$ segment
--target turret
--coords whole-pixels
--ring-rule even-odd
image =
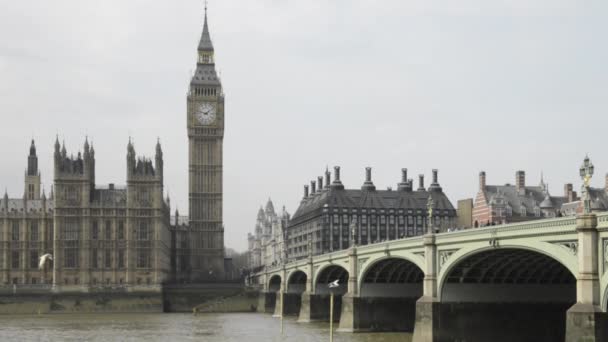
[[[33,139],[32,139],[28,158],[28,162],[27,175],[30,176],[35,176],[39,174],[38,169],[38,159],[37,157],[35,143]]]
[[[129,177],[130,173],[134,171],[135,169],[135,161],[136,157],[134,148],[130,137],[128,142],[127,149],[127,177]]]
[[[38,168],[38,161],[34,139],[33,141],[32,139],[29,151],[27,168],[25,174],[25,184],[24,193],[26,198],[31,200],[40,199],[41,183],[41,179],[40,174]]]
[[[9,200],[7,190],[5,187],[5,194],[4,192],[3,202],[4,212],[8,212],[8,202]]]
[[[163,178],[163,154],[160,142],[160,138],[159,140],[158,138],[156,146],[155,161],[155,165],[156,171],[162,182]]]

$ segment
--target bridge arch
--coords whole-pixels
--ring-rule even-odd
[[[406,257],[384,255],[364,264],[359,276],[359,297],[360,313],[357,320],[358,329],[374,331],[407,331],[412,332],[414,328],[416,308],[416,301],[423,295],[423,283],[424,275],[423,268],[417,263]]]
[[[417,284],[421,284],[424,276],[424,263],[419,260],[413,261],[415,259],[397,255],[392,256],[388,255],[384,255],[365,263],[361,269],[358,278],[359,294],[362,296],[379,296],[373,290],[371,284]],[[402,286],[397,286],[388,294],[385,290],[382,296],[391,295],[400,296],[395,291],[400,287],[402,291],[409,292]],[[419,291],[416,287],[414,296],[419,297],[422,295],[421,290],[421,285]]]
[[[600,282],[600,300],[601,306],[604,311],[604,312],[608,312],[608,271],[604,271],[604,273],[602,277],[601,275]]]
[[[337,294],[343,294],[347,292],[348,286],[347,287],[348,282],[349,274],[347,270],[343,266],[336,264],[328,264],[318,269],[315,275],[315,279],[313,285],[315,288],[315,294],[330,294],[328,284],[338,279],[339,283],[339,287],[333,291]]]
[[[276,274],[275,274],[270,277],[268,285],[268,291],[271,292],[278,292],[280,289],[282,280],[280,275]]]
[[[492,340],[492,336],[499,336],[506,341],[518,340],[517,336],[521,336],[522,332],[532,340],[547,340],[556,341],[565,339],[566,312],[576,301],[576,278],[571,269],[549,252],[536,250],[527,246],[502,246],[498,248],[481,248],[463,253],[452,261],[449,265],[445,265],[438,283],[438,294],[442,305],[449,305],[450,317],[457,317],[444,327],[453,338],[464,338],[474,331],[478,340]],[[469,317],[464,323],[465,316]]]
[[[460,249],[451,254],[442,265],[440,259],[438,264],[439,268],[437,281],[438,287],[438,297],[442,299],[443,286],[446,278],[452,268],[462,261],[473,255],[487,251],[509,249],[525,250],[531,252],[542,254],[557,261],[564,267],[574,276],[578,273],[578,263],[577,256],[566,248],[555,244],[544,242],[521,242],[514,244],[501,244],[498,248],[490,246],[483,241],[482,243],[477,243],[471,246]]]
[[[295,269],[288,276],[287,287],[286,292],[291,293],[303,293],[306,289],[306,282],[309,276],[303,270],[299,270]]]

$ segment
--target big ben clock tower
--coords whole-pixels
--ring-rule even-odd
[[[224,97],[221,82],[215,70],[214,49],[210,37],[207,20],[207,10],[205,5],[205,14],[203,32],[198,47],[196,70],[190,82],[187,100],[187,124],[189,143],[189,215],[190,237],[189,241],[190,257],[190,280],[195,282],[199,281],[223,279],[224,273],[224,240],[223,217],[223,148],[224,126]]]

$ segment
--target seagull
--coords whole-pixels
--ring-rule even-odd
[[[46,264],[48,260],[52,261],[53,260],[53,256],[52,255],[47,253],[47,254],[42,255],[39,259],[39,269],[42,270]]]
[[[334,288],[339,287],[339,279],[336,279],[336,280],[328,284],[329,289],[330,288]]]

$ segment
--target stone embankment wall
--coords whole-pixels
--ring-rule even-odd
[[[165,286],[162,290],[158,288],[150,291],[133,291],[110,289],[87,292],[67,292],[55,293],[48,289],[0,289],[0,314],[39,314],[62,313],[97,313],[101,312],[132,313],[192,312],[194,308],[202,304],[213,304],[213,308],[206,308],[212,312],[244,312],[255,311],[258,303],[258,291],[246,291],[243,285],[239,283],[218,283],[214,284]]]
[[[79,294],[65,294],[27,295],[23,294],[15,295],[4,295],[0,296],[0,315],[5,314],[38,314],[61,313],[90,313],[105,312],[128,313],[146,313],[163,312],[162,297],[161,293],[141,293],[143,294],[131,293],[120,294],[112,293],[81,293]]]

